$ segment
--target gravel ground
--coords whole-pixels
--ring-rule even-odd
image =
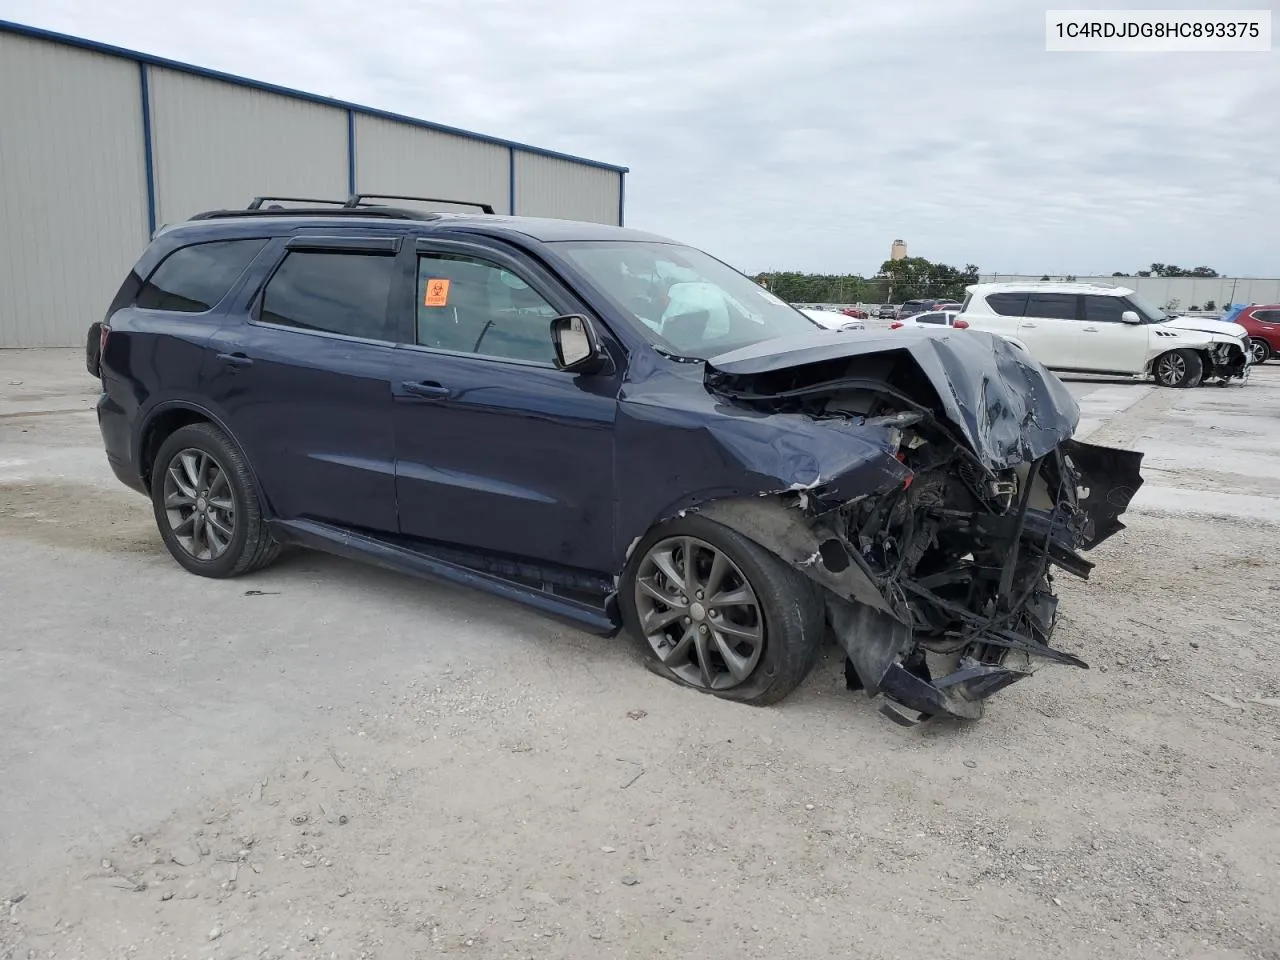
[[[1137,506],[1125,531],[1091,554],[1099,569],[1088,583],[1062,577],[1060,645],[1092,663],[1088,672],[1050,664],[995,699],[980,723],[894,727],[860,694],[846,693],[834,650],[796,694],[774,709],[745,708],[674,687],[642,670],[633,648],[572,631],[494,601],[302,554],[252,580],[252,612],[228,614],[228,631],[255,617],[265,633],[298,659],[327,636],[345,595],[364,590],[371,633],[357,635],[377,663],[378,623],[392,646],[406,619],[472,630],[428,659],[407,657],[383,674],[363,674],[346,692],[304,671],[292,691],[253,687],[258,704],[228,688],[229,706],[265,724],[274,697],[309,715],[238,766],[221,756],[255,733],[228,725],[228,739],[200,748],[202,776],[179,764],[168,779],[187,785],[185,800],[148,805],[126,790],[107,831],[84,831],[75,853],[41,852],[16,870],[0,864],[8,921],[0,923],[0,958],[308,958],[809,957],[1280,958],[1280,668],[1271,621],[1280,586],[1270,566],[1278,529],[1232,516],[1200,474],[1180,479],[1174,454],[1156,464],[1163,485],[1203,491],[1197,513]],[[94,551],[108,551],[157,657],[181,640],[157,628],[173,616],[171,595],[146,584],[169,582],[140,497],[112,499],[114,523],[90,546],[77,536],[107,494],[90,464],[51,442],[61,479],[0,472],[0,533],[16,566],[86,578]],[[1189,419],[1280,416],[1280,379],[1267,368],[1242,390],[1148,391],[1094,435],[1098,441],[1141,445],[1183,432]],[[2,664],[22,666],[22,645],[106,626],[82,605],[15,599],[7,611]],[[123,751],[165,717],[139,688],[131,728],[99,712]],[[29,426],[88,444],[78,410]],[[43,796],[34,776],[0,783],[15,805]],[[1255,448],[1253,471],[1275,476],[1280,453]],[[78,764],[49,733],[46,768]],[[78,791],[99,794],[114,787],[85,776]]]

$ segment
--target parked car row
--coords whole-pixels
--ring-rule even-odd
[[[952,327],[956,329],[967,329],[969,325],[967,321],[960,318],[957,310],[937,310],[919,314],[900,320],[894,320],[888,327],[892,330],[913,327],[935,328],[940,327]]]
[[[798,308],[805,316],[827,329],[836,330],[845,332],[865,330],[865,325],[861,319],[854,319],[848,313],[808,308]]]

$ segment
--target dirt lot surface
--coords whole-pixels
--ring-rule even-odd
[[[897,728],[843,684],[841,658],[832,650],[802,689],[774,709],[741,707],[674,687],[644,670],[628,642],[595,639],[481,595],[299,552],[252,579],[213,583],[182,573],[162,549],[146,502],[109,477],[92,418],[93,385],[63,352],[0,355],[0,848],[0,958],[538,958],[583,957],[1280,958],[1280,663],[1273,618],[1280,594],[1274,559],[1280,527],[1280,364],[1261,369],[1245,387],[1167,391],[1131,384],[1075,383],[1093,440],[1148,450],[1147,486],[1126,518],[1130,528],[1090,555],[1099,566],[1088,583],[1062,576],[1059,645],[1086,658],[1090,671],[1051,665],[993,699],[982,722]]]

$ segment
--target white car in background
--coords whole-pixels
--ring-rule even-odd
[[[927,328],[950,327],[957,329],[966,329],[969,325],[967,321],[959,318],[959,311],[931,311],[925,313],[917,314],[901,320],[895,320],[889,325],[889,329],[894,330],[906,327],[923,327]]]
[[[1164,387],[1191,387],[1214,379],[1224,384],[1233,378],[1246,379],[1251,358],[1245,329],[1238,324],[1207,319],[1169,316],[1128,288],[1099,286],[1082,283],[1025,282],[970,285],[960,316],[972,328],[1000,335],[1018,345],[1050,369],[1061,372],[1152,377]]]
[[[838,312],[808,308],[796,308],[807,317],[825,328],[842,332],[861,331],[865,329],[863,321]]]

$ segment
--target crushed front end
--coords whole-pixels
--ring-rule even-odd
[[[1231,342],[1223,338],[1212,343],[1207,352],[1208,362],[1205,367],[1203,378],[1204,383],[1216,381],[1224,385],[1233,379],[1247,380],[1251,363],[1251,355],[1246,342]]]
[[[773,496],[710,502],[699,510],[767,547],[822,586],[830,626],[846,653],[848,686],[886,697],[886,714],[906,725],[934,715],[976,720],[987,697],[1029,675],[1037,658],[1085,668],[1085,662],[1050,645],[1058,607],[1052,581],[1057,571],[1086,579],[1093,565],[1080,555],[1123,527],[1117,520],[1140,485],[1141,454],[1095,446],[1070,439],[1079,411],[1057,378],[1000,341],[954,334],[903,350],[767,369],[712,370],[707,386],[720,395],[765,411],[857,423],[880,438],[883,455],[899,468],[870,491],[833,477]]]

